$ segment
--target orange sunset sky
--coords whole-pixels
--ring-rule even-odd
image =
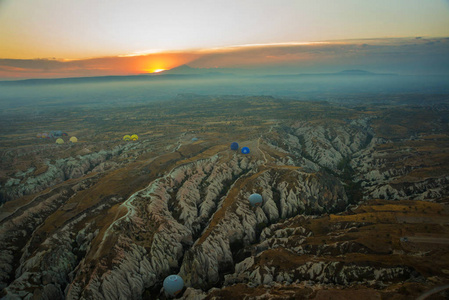
[[[348,0],[333,1],[327,0],[302,1],[286,0],[208,1],[204,0],[174,1],[91,1],[85,0],[69,1],[36,0],[32,1],[0,0],[0,79],[43,78],[140,74],[171,69],[184,64],[198,68],[226,68],[256,70],[266,73],[329,71],[342,68],[345,63],[352,67],[368,66],[372,69],[382,71],[390,65],[394,71],[406,73],[446,73],[448,65],[447,61],[449,28],[449,2],[441,0],[422,0],[372,1]]]

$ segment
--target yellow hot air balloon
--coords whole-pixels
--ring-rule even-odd
[[[130,141],[131,140],[131,136],[129,135],[125,135],[123,138],[124,141]]]
[[[73,136],[68,140],[73,143],[77,143],[78,141],[79,140],[75,137]]]
[[[131,140],[136,141],[138,140],[138,135],[134,134],[131,136]]]
[[[62,138],[58,138],[56,141],[57,144],[64,144],[64,140]]]

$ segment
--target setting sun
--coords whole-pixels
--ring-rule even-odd
[[[201,55],[197,53],[191,52],[181,52],[177,53],[160,53],[152,54],[141,56],[134,56],[134,68],[140,73],[155,74],[175,68],[193,61],[199,58]]]

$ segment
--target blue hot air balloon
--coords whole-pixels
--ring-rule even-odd
[[[183,289],[184,285],[183,279],[180,276],[176,275],[168,275],[170,276],[166,277],[163,283],[163,287],[166,293],[171,296],[173,297],[175,296]]]
[[[253,194],[249,196],[249,201],[251,205],[251,206],[255,207],[256,206],[261,206],[263,202],[262,196],[260,194],[256,193]]]
[[[198,138],[194,137],[193,139],[192,137],[192,141],[198,141]]]
[[[235,142],[231,143],[231,147],[230,145],[231,150],[238,150],[239,146],[237,142]]]
[[[250,153],[250,149],[247,147],[242,147],[241,152],[242,154],[246,154]]]

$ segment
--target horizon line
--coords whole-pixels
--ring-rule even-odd
[[[204,74],[163,74],[165,71],[160,73],[140,73],[124,75],[111,75],[89,76],[58,77],[32,78],[0,78],[0,83],[9,82],[16,82],[32,80],[44,81],[45,80],[53,80],[76,79],[101,78],[116,77],[136,77],[140,76],[145,77],[159,77],[169,75],[191,76],[194,75],[206,75]],[[373,75],[379,75],[402,76],[449,76],[449,73],[445,74],[411,74],[389,73],[381,73],[373,72],[361,69],[344,69],[344,70],[333,72],[300,73],[296,73],[268,74],[262,74],[255,77],[280,76],[291,76],[324,75],[337,75],[344,72],[349,71],[361,71],[369,73]],[[222,73],[225,75],[249,77],[253,77],[257,74],[252,75],[244,74],[245,75],[228,74]],[[212,68],[196,68],[190,67],[194,69],[205,70],[214,69]],[[179,67],[175,67],[166,71],[170,71]],[[228,69],[226,68],[218,68],[221,69]]]

